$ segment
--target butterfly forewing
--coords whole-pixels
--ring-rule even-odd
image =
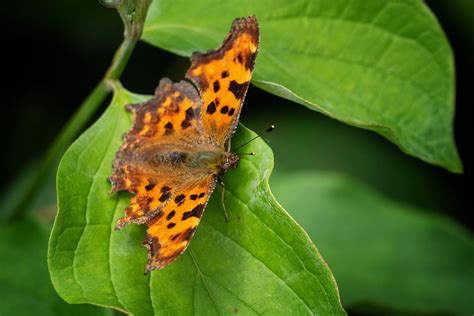
[[[235,19],[230,32],[220,48],[206,53],[194,53],[191,59],[192,64],[187,72],[186,77],[192,80],[199,89],[202,100],[201,120],[204,131],[221,147],[225,147],[236,127],[244,99],[251,79],[259,43],[259,29],[255,17]]]

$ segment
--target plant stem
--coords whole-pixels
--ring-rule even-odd
[[[16,219],[22,217],[27,211],[42,185],[44,179],[47,175],[49,170],[58,163],[59,157],[63,154],[79,133],[86,125],[92,116],[98,109],[110,92],[109,86],[109,82],[119,80],[125,68],[137,42],[141,37],[146,16],[152,0],[125,0],[117,3],[116,8],[124,24],[124,39],[115,53],[110,66],[107,70],[103,78],[84,101],[76,112],[56,138],[45,154],[42,160],[32,176],[32,179],[26,184],[26,188],[20,193],[20,197],[15,202],[10,212],[6,215],[8,219]]]
[[[123,72],[128,61],[132,53],[137,42],[137,39],[126,36],[121,44],[115,53],[111,64],[104,76],[103,82],[110,80],[118,80]]]
[[[66,150],[86,125],[92,116],[98,109],[110,92],[107,83],[110,80],[118,80],[123,72],[138,39],[126,36],[114,55],[112,62],[103,78],[95,87],[53,142],[45,154],[34,173],[31,180],[27,184],[20,197],[12,208],[7,217],[12,220],[18,219],[24,215],[33,201],[47,176],[49,170],[58,164],[58,159]]]

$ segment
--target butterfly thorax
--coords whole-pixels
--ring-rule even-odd
[[[177,150],[161,151],[154,154],[150,160],[150,164],[157,166],[169,165],[176,166],[180,165],[186,168],[195,170],[198,169],[209,170],[216,174],[224,174],[228,171],[237,167],[241,158],[237,154],[219,149],[213,150],[203,150],[187,151]]]

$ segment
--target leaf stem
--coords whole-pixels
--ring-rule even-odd
[[[110,66],[106,72],[102,81],[105,83],[109,80],[118,80],[123,72],[128,61],[132,53],[137,42],[137,40],[129,37],[125,37],[121,44],[115,53],[112,62]]]
[[[48,174],[48,171],[57,166],[59,158],[66,150],[86,125],[94,113],[95,113],[111,91],[108,84],[109,81],[119,80],[125,68],[137,42],[141,37],[146,14],[152,0],[144,0],[138,1],[130,0],[124,2],[124,5],[117,8],[118,11],[124,23],[124,38],[121,44],[115,53],[110,66],[107,70],[103,78],[95,87],[88,96],[82,103],[79,108],[53,142],[45,154],[34,173],[31,180],[27,183],[17,199],[6,216],[8,220],[14,220],[20,218],[27,212]]]

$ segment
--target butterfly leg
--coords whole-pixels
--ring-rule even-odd
[[[225,221],[228,222],[229,220],[228,214],[227,211],[225,204],[225,185],[223,181],[219,178],[218,177],[218,182],[221,187],[221,202],[224,212]]]

